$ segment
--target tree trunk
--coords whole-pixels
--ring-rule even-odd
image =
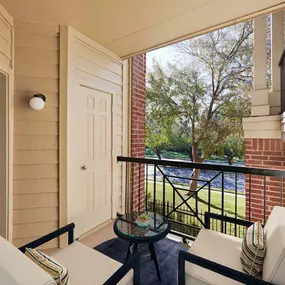
[[[231,167],[233,159],[232,157],[227,157],[228,163]]]
[[[160,149],[156,149],[156,154],[159,159],[160,161],[161,159],[161,150]]]
[[[233,154],[231,150],[227,150],[226,149],[225,154],[227,158],[228,164],[231,165],[232,165],[233,159],[234,158]]]
[[[190,183],[190,192],[189,190],[188,195],[191,195],[192,193],[192,191],[196,191],[198,186],[198,181],[195,179],[198,179],[200,175],[200,169],[193,169],[191,176],[191,178],[193,178],[196,180],[191,180]],[[193,162],[202,163],[203,163],[204,159],[200,158],[199,157],[198,153],[198,149],[197,145],[193,144],[192,147],[192,152]]]

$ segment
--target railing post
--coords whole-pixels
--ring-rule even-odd
[[[196,206],[195,204],[196,209],[196,213],[198,217],[198,192],[196,192],[196,201],[195,202]]]
[[[166,195],[165,190],[165,178],[163,175],[163,215],[165,218],[165,193]]]
[[[251,221],[251,187],[252,177],[250,173],[249,178],[249,207],[248,205],[249,211],[249,221]]]
[[[132,161],[131,166],[131,177],[132,175],[131,180],[132,178],[131,182],[132,180],[131,185],[131,212],[135,211],[134,210],[134,164]]]
[[[153,186],[154,193],[153,204],[154,202],[153,207],[153,213],[155,213],[156,207],[155,203],[156,205],[156,165],[154,165],[154,188]]]
[[[264,176],[264,225],[266,222],[266,176]]]
[[[146,180],[145,178],[146,182],[146,191],[145,195],[146,207],[146,212],[148,209],[148,166],[150,165],[146,164]]]
[[[173,203],[172,201],[173,207],[173,211],[175,208],[175,203],[176,205],[175,200],[175,192],[176,188],[173,187]]]
[[[123,210],[126,214],[129,210],[129,200],[128,202],[130,187],[130,182],[129,177],[130,179],[129,173],[130,175],[129,168],[129,163],[125,163],[125,179],[126,183],[125,188],[125,194],[124,201],[125,205]]]
[[[138,192],[138,212],[142,211],[141,210],[141,165],[139,162],[138,167],[139,174],[138,172],[139,177],[139,181]]]
[[[237,202],[238,204],[237,195],[237,173],[235,173],[235,218],[237,218]],[[236,237],[237,226],[235,223],[235,235]],[[230,228],[231,230],[231,225]]]
[[[283,178],[281,178],[280,183],[280,205],[282,208],[283,204]]]
[[[222,172],[222,202],[221,204],[222,216],[224,216],[224,172]],[[222,221],[221,226],[221,231],[224,232],[224,225]]]
[[[211,210],[211,182],[208,182],[208,211],[210,214]]]

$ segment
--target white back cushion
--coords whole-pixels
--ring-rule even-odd
[[[55,283],[51,276],[44,271],[34,263],[10,243],[0,236],[0,284],[11,285],[55,285]]]
[[[263,266],[263,280],[270,282],[277,285],[285,285],[285,208],[276,206],[272,211],[269,217],[264,229],[267,242],[266,254]]]

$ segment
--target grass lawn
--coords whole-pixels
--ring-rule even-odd
[[[235,209],[235,205],[237,204],[237,217],[241,219],[245,218],[245,195],[237,195],[237,203],[235,201],[235,195],[228,193],[224,193],[224,210],[226,215],[234,217]],[[221,192],[211,191],[211,212],[221,214],[222,196]],[[207,190],[200,190],[198,196],[199,200],[198,205],[198,212],[204,212],[208,211],[208,194],[209,194]],[[166,184],[165,198],[169,203],[173,204],[173,191],[172,187],[168,184]],[[163,198],[163,185],[157,182],[156,187],[156,199],[162,202]],[[149,199],[154,197],[153,193],[154,183],[149,180],[147,191]],[[182,202],[182,200],[176,192],[175,197],[175,206]],[[195,199],[193,196],[188,202],[191,207],[195,210]],[[187,191],[179,190],[180,193],[186,200],[187,196],[183,196],[187,193]],[[184,204],[181,209],[187,208]]]
[[[175,159],[189,159],[189,157],[187,153],[183,153],[171,151],[162,150],[161,154],[162,156],[162,158]],[[146,153],[145,151],[146,157],[151,158],[157,158],[157,157],[156,153],[149,149],[146,149]]]

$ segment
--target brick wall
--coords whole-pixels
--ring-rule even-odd
[[[246,139],[246,166],[249,167],[263,168],[278,169],[285,169],[285,143],[282,143],[281,139]],[[264,221],[264,177],[255,175],[251,175],[251,187],[249,186],[250,178],[247,174],[246,181],[246,216],[248,220],[250,218],[254,221]],[[275,205],[280,205],[280,178],[270,177],[266,177],[266,216],[268,216]],[[285,197],[283,194],[283,200]],[[285,189],[284,187],[283,193]]]
[[[131,106],[131,157],[138,157],[142,158],[145,157],[145,130],[146,126],[145,119],[146,88],[146,55],[142,54],[132,58],[132,77]],[[140,201],[140,210],[144,210],[144,178],[145,170],[143,165],[134,164],[134,168],[131,172],[132,177],[131,178],[132,183],[131,188],[133,192],[133,204],[134,210],[138,210],[139,203]],[[138,182],[140,177],[140,183]]]

